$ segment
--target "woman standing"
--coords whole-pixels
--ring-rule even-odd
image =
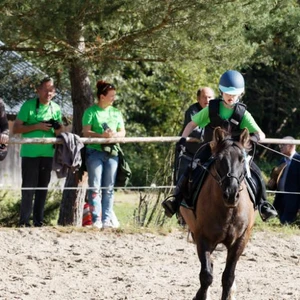
[[[115,145],[109,144],[88,144],[86,148],[86,163],[88,174],[88,185],[89,183],[88,199],[92,212],[93,227],[101,228],[118,227],[119,225],[113,210],[114,194],[114,187],[118,164],[118,153]],[[87,137],[108,138],[125,137],[124,121],[120,111],[112,106],[115,100],[116,90],[113,85],[101,80],[97,82],[97,94],[98,102],[92,106],[85,110],[82,121],[83,129],[83,136]]]

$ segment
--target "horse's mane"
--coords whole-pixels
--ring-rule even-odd
[[[230,147],[231,146],[236,145],[238,148],[243,149],[247,152],[251,151],[251,146],[249,133],[247,129],[243,130],[238,141],[236,137],[232,137],[230,132],[220,128],[216,128],[214,132],[214,136],[212,141],[210,144],[212,153],[215,155]]]
[[[218,153],[222,152],[223,150],[228,148],[234,144],[234,140],[232,138],[228,138],[222,141],[217,143],[211,144],[212,152],[215,156]]]

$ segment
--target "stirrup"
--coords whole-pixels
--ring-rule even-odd
[[[278,217],[278,214],[276,210],[272,204],[266,201],[263,201],[262,203],[258,205],[258,209],[261,219],[265,222],[270,219]],[[263,205],[265,207],[262,209]],[[264,209],[264,213],[263,211]]]
[[[178,208],[177,201],[174,195],[171,195],[167,197],[161,204],[163,207],[165,211],[165,215],[170,218],[177,212]],[[173,198],[173,200],[170,199]]]

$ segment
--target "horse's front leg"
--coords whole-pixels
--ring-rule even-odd
[[[197,250],[201,265],[200,273],[199,277],[200,281],[200,288],[197,293],[194,299],[195,300],[205,300],[210,298],[209,295],[209,288],[213,281],[213,265],[211,257],[211,248],[207,242],[206,243],[204,239],[198,239],[196,240],[197,246]]]
[[[236,289],[235,282],[235,271],[237,263],[239,259],[239,258],[243,252],[247,242],[242,236],[232,247],[231,246],[228,250],[225,269],[222,275],[222,288],[223,286],[222,295],[222,300],[235,300],[235,293]]]
[[[193,235],[195,234],[196,226],[196,218],[194,212],[190,209],[184,208],[186,207],[181,206],[180,209],[180,213],[184,219],[188,226],[190,231],[194,234]]]

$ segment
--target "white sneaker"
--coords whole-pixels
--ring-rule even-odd
[[[113,228],[113,226],[110,220],[108,221],[104,221],[103,224],[103,228],[102,226],[103,229],[108,228]]]
[[[93,227],[101,229],[103,226],[102,222],[101,221],[97,221],[93,223]]]
[[[116,220],[112,222],[112,227],[115,228],[119,228],[120,226],[120,224],[118,220]]]
[[[114,212],[115,211],[112,211],[111,218],[112,227],[115,228],[119,228],[120,226],[120,224]]]

